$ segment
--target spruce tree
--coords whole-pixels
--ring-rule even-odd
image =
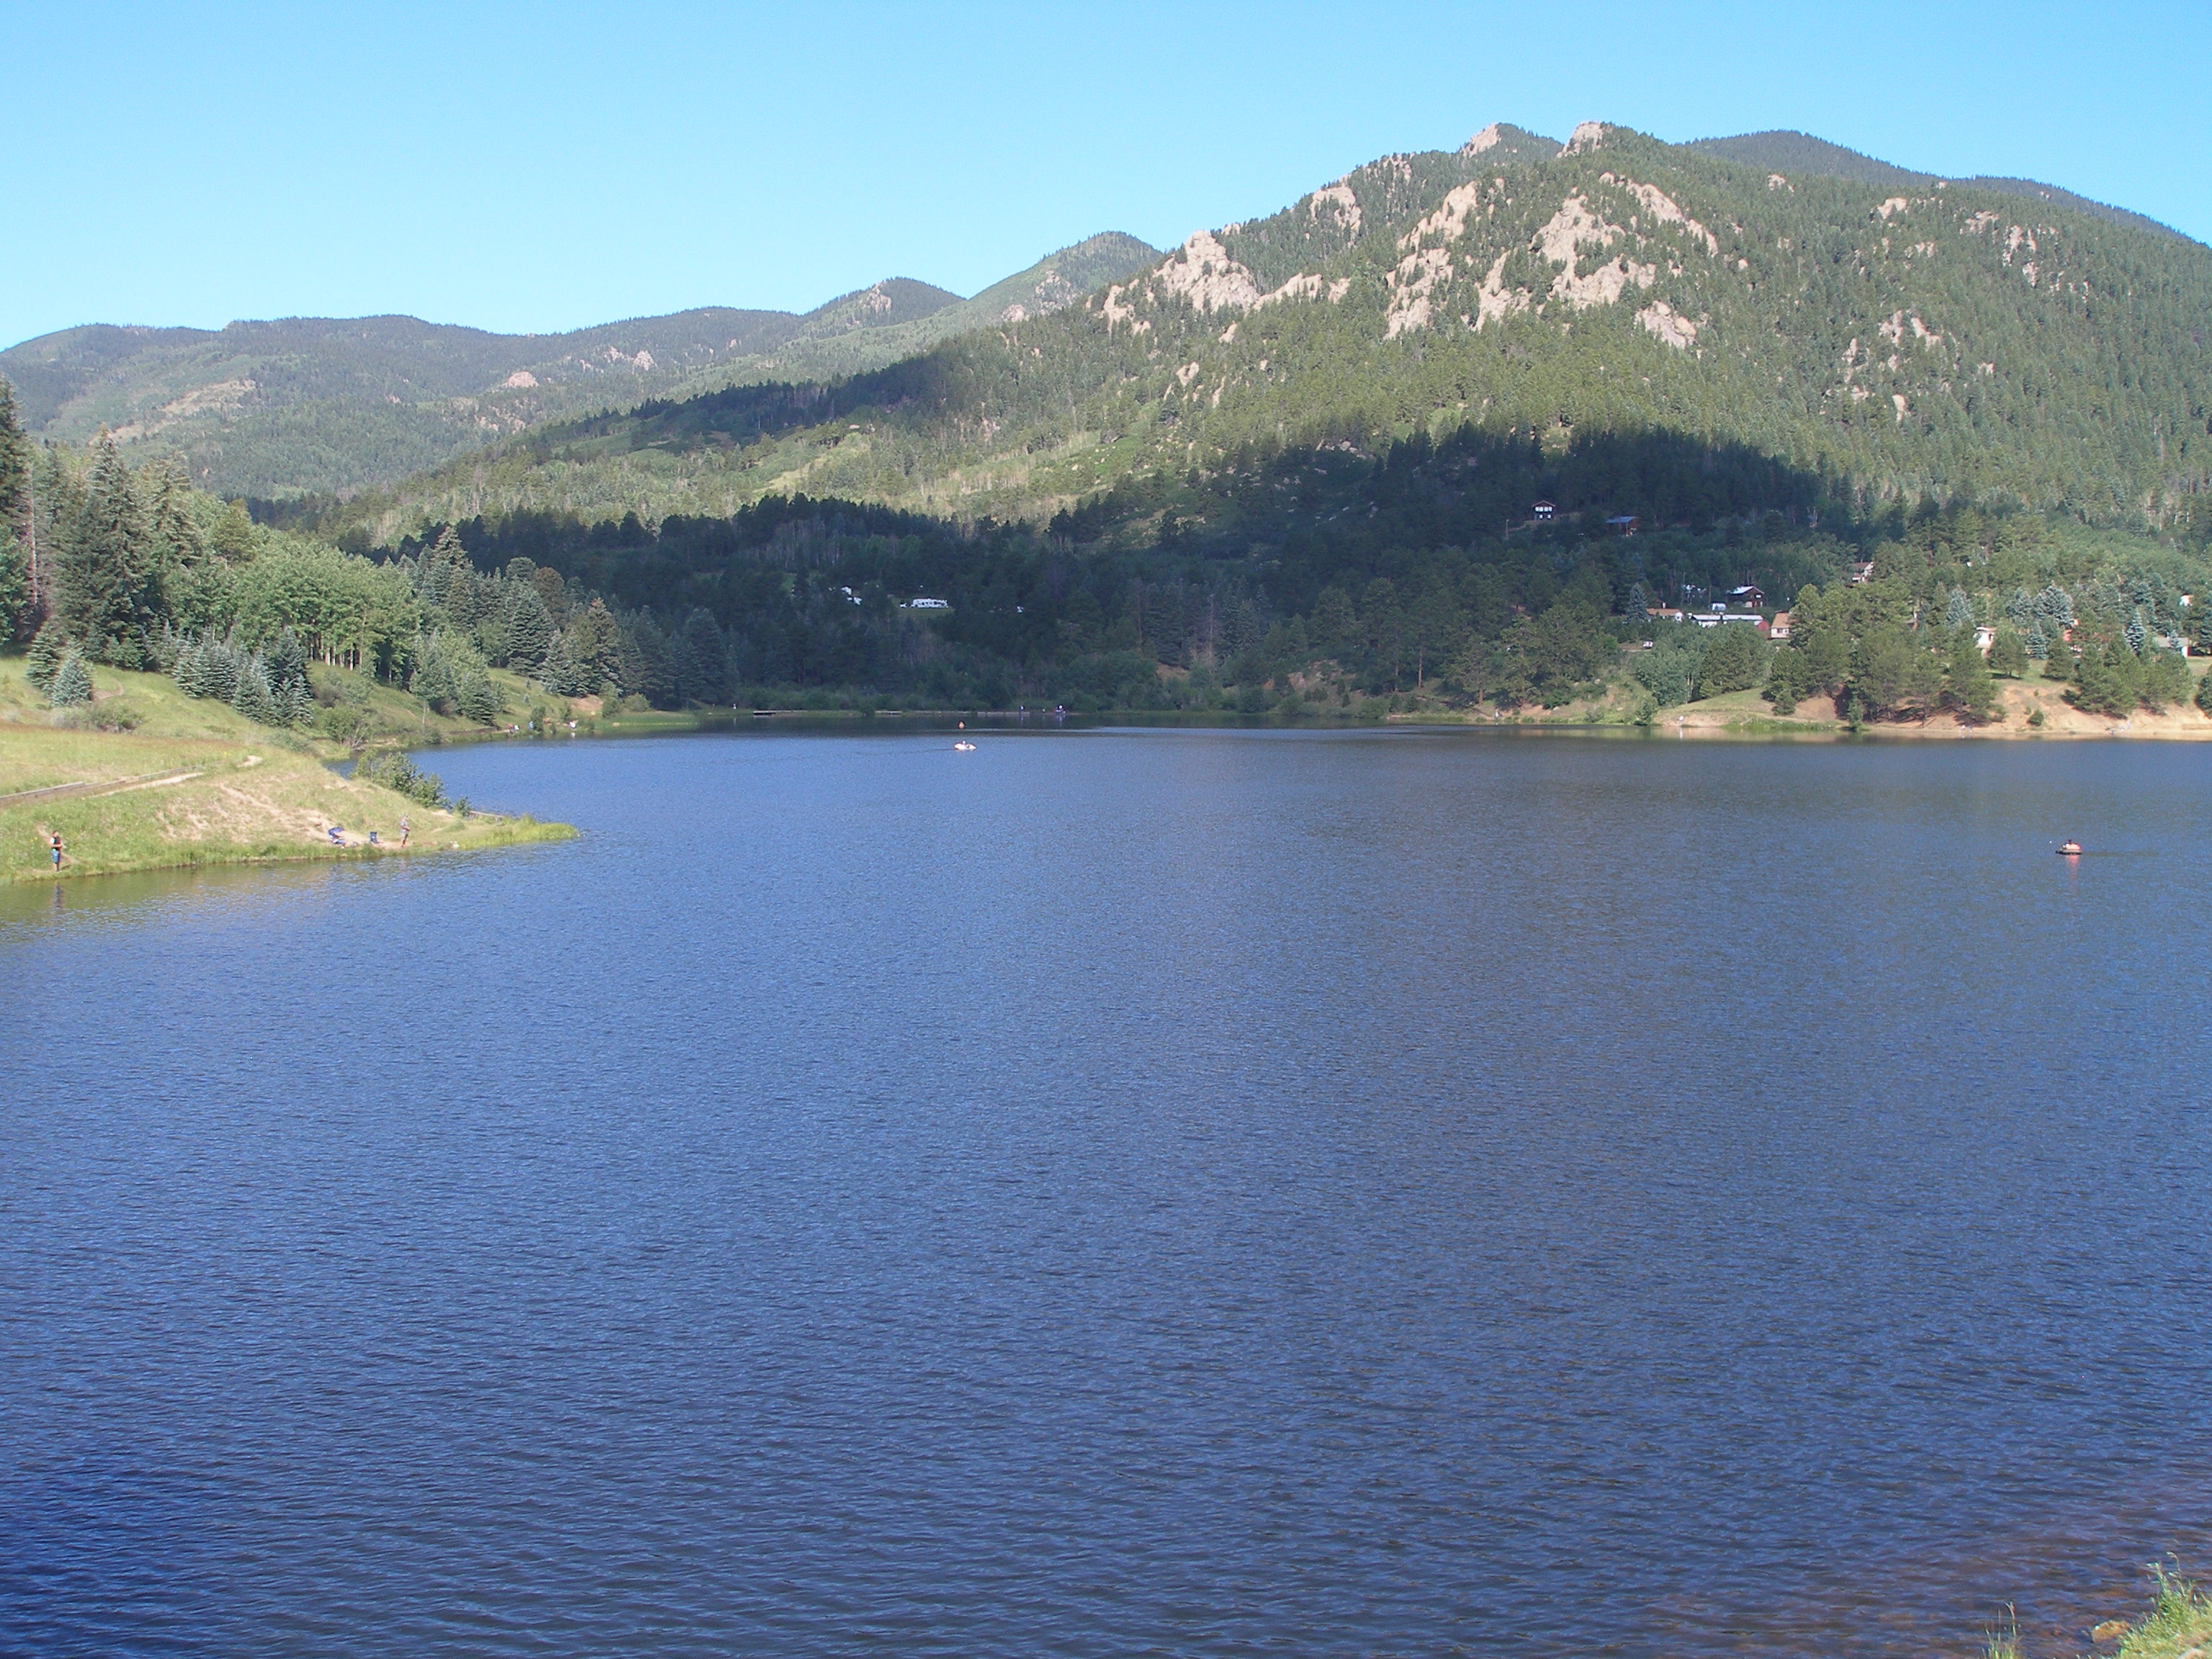
[[[311,716],[315,704],[308,677],[306,651],[290,626],[282,629],[266,655],[264,665],[278,724],[296,725]]]
[[[554,633],[538,671],[538,677],[546,690],[556,696],[574,696],[578,670],[565,633]]]
[[[70,635],[88,653],[123,667],[137,667],[144,659],[146,630],[150,621],[148,530],[134,482],[111,436],[101,435],[80,507],[65,526],[56,550],[56,613]]]
[[[57,708],[85,705],[93,700],[93,686],[89,673],[82,658],[73,649],[64,657],[53,676],[49,693],[49,702]]]
[[[49,618],[40,628],[27,649],[25,671],[27,681],[43,693],[50,689],[59,665],[70,649],[67,632],[58,619]]]
[[[688,694],[702,703],[718,705],[728,701],[726,643],[711,614],[702,608],[695,608],[685,619],[682,636],[692,659],[694,682]]]
[[[513,588],[506,615],[508,665],[534,673],[544,661],[555,634],[551,615],[535,588],[518,583]]]
[[[27,537],[32,477],[32,448],[20,422],[13,386],[4,376],[0,376],[0,537],[11,532]]]

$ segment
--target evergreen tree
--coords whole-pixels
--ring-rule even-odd
[[[1717,635],[1703,659],[1697,676],[1697,695],[1700,699],[1755,688],[1764,678],[1764,643],[1754,628],[1741,623],[1723,623],[1712,631]]]
[[[1969,632],[1962,630],[1955,638],[1943,693],[1944,704],[1965,719],[1979,724],[1995,719],[2002,703],[1996,679]]]
[[[258,654],[248,656],[240,667],[229,703],[236,711],[258,722],[271,726],[283,723],[263,660]]]
[[[123,667],[137,667],[144,660],[150,610],[148,531],[134,483],[111,437],[101,436],[81,505],[65,526],[56,550],[56,614],[85,651]]]
[[[726,672],[726,650],[724,640],[709,611],[696,607],[685,619],[682,636],[691,659],[693,680],[686,693],[696,701],[712,706],[729,702]]]
[[[1972,626],[1975,619],[1974,606],[1963,588],[1953,587],[1946,609],[1943,624],[1948,630]]]
[[[1799,701],[1811,691],[1810,669],[1802,651],[1784,647],[1773,651],[1764,695],[1771,702],[1777,714],[1793,714]]]
[[[1991,672],[2003,678],[2020,678],[2026,673],[2030,655],[2018,634],[2009,628],[2001,628],[1995,632],[1987,663]]]
[[[294,629],[288,626],[281,629],[266,656],[264,665],[277,724],[299,725],[312,718],[316,705],[308,673],[307,653]]]
[[[13,387],[4,376],[0,376],[0,646],[13,642],[21,621],[38,605],[29,550],[33,532],[31,512],[32,450],[18,418]]]
[[[2093,641],[2084,646],[2075,666],[2074,687],[2067,694],[2069,702],[2089,712],[2118,717],[2129,714],[2137,704],[2137,693],[2133,673],[2134,658],[2118,643],[2108,649]]]
[[[2198,679],[2194,702],[2197,707],[2209,715],[2212,715],[2212,673],[2209,673]]]
[[[2154,653],[2142,665],[2139,692],[2142,702],[2154,711],[2189,702],[2194,687],[2186,662],[2178,653],[2160,651]]]
[[[27,532],[32,479],[32,448],[21,424],[13,386],[4,376],[0,376],[0,537],[11,532],[22,536]]]
[[[556,633],[550,613],[534,587],[515,583],[506,611],[507,665],[526,672],[537,672],[544,661]]]
[[[179,570],[204,558],[207,546],[190,504],[193,492],[180,467],[172,461],[161,463],[139,475],[139,492],[149,501],[148,514],[151,557],[149,562],[157,578],[166,582]]]
[[[555,633],[544,652],[543,660],[537,672],[537,676],[546,690],[556,696],[573,696],[580,694],[576,688],[580,672],[565,633]]]
[[[44,693],[51,688],[56,672],[70,647],[66,630],[58,619],[50,618],[40,627],[27,649],[25,672],[27,682]]]
[[[2127,647],[2130,653],[2139,659],[2146,656],[2148,647],[2148,631],[2141,609],[2137,609],[2130,617],[2124,629],[2124,637]]]
[[[0,525],[0,647],[13,643],[30,609],[31,590],[28,556],[25,545],[8,529]]]
[[[64,656],[53,676],[48,698],[53,707],[58,708],[88,704],[94,696],[92,681],[83,659],[73,650]]]

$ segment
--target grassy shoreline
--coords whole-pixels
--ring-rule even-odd
[[[164,676],[96,669],[94,705],[57,719],[11,664],[0,671],[0,881],[18,882],[236,864],[350,860],[477,850],[571,838],[574,828],[528,817],[427,807],[388,788],[339,775],[325,763],[346,753],[343,746],[258,725],[221,703],[189,698]],[[53,835],[62,836],[65,856],[57,870],[49,850]],[[408,845],[399,846],[401,818],[411,823]],[[429,734],[428,720],[408,723]]]

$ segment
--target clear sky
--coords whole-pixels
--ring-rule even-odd
[[[1455,145],[1496,118],[1561,137],[1583,118],[1623,123],[1672,140],[1790,126],[1932,173],[2022,174],[2130,207],[2212,240],[2212,0],[2112,0],[2112,3],[1304,3],[1030,5],[441,3],[52,5],[0,0],[0,344],[87,321],[216,326],[234,318],[400,313],[507,331],[550,331],[709,303],[801,309],[886,275],[914,276],[968,294],[1091,232],[1121,228],[1165,246],[1198,228],[1265,213],[1379,154]]]

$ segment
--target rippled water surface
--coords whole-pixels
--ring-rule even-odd
[[[963,756],[944,737],[754,734],[441,752],[432,763],[470,797],[578,823],[577,843],[460,859],[30,889],[0,898],[0,1651],[44,1656],[1629,1654],[1966,1652],[2008,1601],[2045,1652],[2138,1601],[2140,1564],[2212,1545],[2211,744],[1685,745],[1451,733],[994,733]]]

